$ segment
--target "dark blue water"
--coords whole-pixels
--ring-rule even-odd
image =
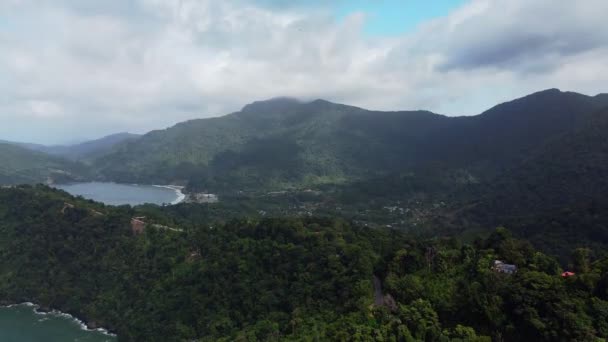
[[[56,313],[38,314],[34,312],[34,307],[23,304],[9,307],[0,307],[0,341],[5,342],[98,342],[116,342],[116,337],[105,334],[99,331],[91,331],[85,330],[81,323],[67,316]]]
[[[77,183],[54,186],[68,192],[73,195],[79,195],[85,198],[90,199],[110,205],[122,205],[126,204],[133,205],[138,205],[148,203],[160,205],[167,204],[174,204],[182,200],[183,196],[179,190],[159,186],[145,185],[136,185],[100,182],[90,182],[86,183]]]

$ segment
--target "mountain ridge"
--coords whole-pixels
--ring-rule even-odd
[[[604,96],[594,97],[551,88],[495,106],[476,116],[452,117],[422,110],[412,111],[376,111],[320,100],[305,101],[281,97],[245,105],[242,110],[224,116],[183,122],[166,129],[153,131],[136,140],[117,145],[113,152],[94,160],[93,164],[106,179],[131,182],[159,182],[184,184],[194,189],[225,190],[267,188],[277,189],[347,182],[398,172],[402,172],[438,163],[448,168],[467,168],[479,176],[496,175],[547,139],[559,135],[584,121],[586,114],[604,105]]]
[[[67,160],[60,157],[50,155],[37,151],[33,151],[17,145],[6,143],[0,143],[0,160],[2,160],[2,165],[0,165],[0,184],[4,185],[8,185],[24,183],[50,183],[58,181],[73,181],[86,179],[90,177],[88,168],[80,163]]]
[[[2,140],[0,142],[18,146],[31,150],[40,152],[73,160],[86,160],[96,158],[108,152],[117,144],[122,142],[139,138],[141,135],[125,132],[111,134],[97,139],[89,140],[75,144],[57,145],[49,145],[21,142],[6,141]]]

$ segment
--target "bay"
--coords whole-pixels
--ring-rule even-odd
[[[160,205],[167,204],[175,204],[183,200],[184,196],[179,188],[170,186],[147,185],[125,184],[105,182],[88,182],[86,183],[81,183],[59,184],[55,185],[56,188],[61,189],[75,196],[80,196],[110,205],[139,205],[147,203]]]

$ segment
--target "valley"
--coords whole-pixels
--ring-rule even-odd
[[[450,117],[423,111],[380,112],[319,100],[304,102],[288,98],[279,98],[247,104],[241,111],[215,118],[192,120],[139,136],[123,133],[61,149],[90,152],[73,161],[40,152],[46,149],[34,144],[4,144],[6,164],[18,169],[4,171],[4,184],[29,183],[62,183],[90,181],[147,184],[172,184],[183,187],[185,203],[210,205],[220,221],[243,217],[340,217],[366,227],[395,228],[420,236],[471,234],[483,234],[489,227],[508,226],[565,261],[571,247],[566,242],[572,233],[564,222],[550,232],[536,226],[550,217],[560,217],[565,210],[587,211],[606,206],[603,194],[608,189],[604,132],[608,117],[606,95],[590,96],[550,89],[498,105],[474,117]],[[582,223],[576,239],[602,249],[607,240],[594,226],[605,219],[597,216]],[[144,204],[146,198],[133,201],[114,201],[109,204]],[[150,201],[157,204],[176,202],[171,198]],[[556,240],[549,245],[544,241],[547,234]],[[20,150],[20,164],[15,158]]]

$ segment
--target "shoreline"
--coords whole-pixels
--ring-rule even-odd
[[[170,189],[174,191],[176,193],[177,197],[175,200],[170,203],[170,205],[175,205],[180,203],[184,201],[186,197],[186,193],[185,195],[182,190],[185,188],[183,186],[169,185],[153,185],[154,187]]]
[[[182,191],[185,187],[176,185],[157,185],[153,184],[119,183],[113,181],[105,182],[91,181],[93,182],[70,182],[53,184],[52,187],[60,190],[67,191],[63,189],[62,190],[61,186],[66,185],[76,185],[86,183],[106,183],[120,185],[129,185],[137,187],[151,186],[153,187],[169,189],[174,191],[177,196],[178,197],[167,205],[174,205],[178,204],[182,202],[186,199],[187,195]]]
[[[74,322],[78,324],[81,329],[88,332],[98,332],[104,335],[111,337],[117,337],[117,335],[104,328],[90,328],[85,322],[78,318],[72,315],[55,309],[51,309],[50,311],[38,310],[40,309],[40,305],[30,302],[19,303],[6,305],[0,305],[0,307],[7,308],[11,308],[21,306],[25,306],[31,308],[33,312],[37,315],[45,316],[48,315],[54,315],[52,316],[67,318]]]

